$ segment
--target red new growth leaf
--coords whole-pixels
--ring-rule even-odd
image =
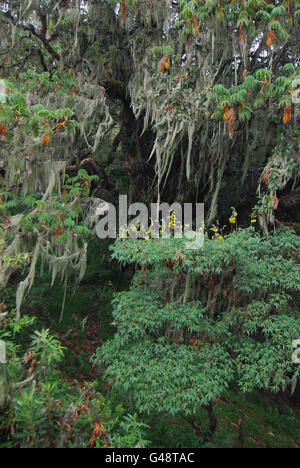
[[[4,137],[6,137],[8,135],[7,131],[3,125],[4,124],[0,123],[0,135]]]
[[[126,13],[126,0],[122,0],[121,9],[121,19],[123,25],[125,23]]]
[[[235,109],[233,108],[232,107],[229,111],[227,120],[228,124],[229,134],[230,138],[232,138],[234,134],[235,128],[235,122],[236,118]]]
[[[92,436],[90,440],[90,448],[93,448],[95,444],[95,440],[101,438],[103,434],[103,429],[104,429],[102,424],[100,423],[96,423],[95,428],[92,434]]]
[[[286,105],[284,114],[283,119],[283,121],[285,125],[292,120],[292,106],[288,105]]]
[[[267,40],[267,46],[269,47],[274,43],[276,36],[276,31],[271,29],[268,33]]]

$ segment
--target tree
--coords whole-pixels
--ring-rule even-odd
[[[7,181],[6,194],[2,196],[3,212],[15,207],[7,192],[16,191],[20,196],[38,194],[38,202],[45,203],[44,197],[49,198],[45,216],[49,218],[53,190],[58,198],[67,165],[84,168],[104,181],[111,193],[112,182],[116,190],[128,190],[128,174],[133,182],[132,196],[139,194],[146,200],[157,198],[206,201],[208,223],[217,217],[218,200],[223,197],[223,210],[227,209],[232,196],[228,192],[230,180],[226,181],[225,172],[232,172],[245,183],[249,169],[265,167],[260,180],[254,178],[259,184],[259,199],[256,211],[265,233],[275,221],[274,212],[278,207],[278,195],[286,186],[288,191],[299,170],[298,151],[299,70],[297,62],[299,1],[203,1],[187,0],[170,2],[154,0],[132,1],[24,1],[13,0],[1,2],[1,74],[6,79],[7,99],[1,106],[1,158]],[[15,242],[6,247],[5,257],[27,251],[34,270],[36,246],[20,248],[16,237]],[[64,261],[56,250],[53,260],[65,269],[79,268]],[[110,183],[111,164],[121,167],[124,184],[115,175]],[[72,260],[79,245],[69,246]],[[239,197],[245,199],[247,194],[239,186]],[[22,289],[31,284],[32,274]],[[62,230],[57,221],[56,234]],[[253,186],[251,204],[255,204]],[[2,269],[6,278],[8,269]]]
[[[76,287],[85,275],[88,247],[97,219],[97,208],[103,199],[114,202],[120,193],[127,193],[134,201],[205,202],[208,241],[203,252],[186,253],[180,241],[116,241],[113,254],[117,260],[141,267],[142,272],[136,273],[131,290],[116,298],[114,315],[118,333],[95,358],[107,364],[107,375],[116,388],[138,412],[155,413],[160,411],[192,417],[201,405],[208,410],[211,434],[217,426],[211,403],[231,385],[238,385],[245,393],[257,387],[279,392],[298,377],[290,358],[291,341],[299,336],[296,293],[299,289],[299,240],[285,225],[296,229],[299,222],[299,50],[298,52],[300,0],[0,0],[0,289],[14,278],[18,284],[16,301],[17,319],[21,320],[22,300],[32,287],[38,267],[49,266],[53,281],[60,278],[66,290],[70,279]],[[220,230],[217,220],[226,223],[231,206],[237,206],[244,229],[227,236],[229,229]],[[235,210],[231,223],[237,223]],[[250,216],[254,225],[248,229]]]

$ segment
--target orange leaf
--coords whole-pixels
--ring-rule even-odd
[[[4,124],[0,123],[0,135],[4,137],[6,137],[8,135],[7,131],[3,125]]]
[[[50,135],[48,132],[44,134],[43,142],[45,146],[49,146],[50,144]]]
[[[285,125],[292,120],[292,106],[288,105],[286,105],[284,114],[283,119],[283,121]]]
[[[242,24],[240,27],[240,32],[239,37],[240,35],[240,41],[241,41],[243,42],[245,38],[244,31],[244,27]]]
[[[276,36],[276,31],[271,29],[268,33],[267,40],[267,46],[269,47],[274,43]]]
[[[121,9],[121,19],[123,25],[125,23],[126,13],[126,0],[122,0]]]
[[[269,175],[271,171],[271,170],[270,166],[268,166],[265,171],[263,175],[263,181],[267,186],[269,183]]]
[[[24,358],[24,364],[27,365],[29,361],[35,357],[36,355],[37,354],[33,351],[31,351],[27,353],[26,354]]]
[[[291,13],[290,1],[289,0],[285,0],[284,3],[286,7],[289,14]]]
[[[95,442],[95,438],[93,435],[90,440],[89,445],[91,449],[94,447]]]
[[[90,441],[90,448],[93,448],[95,443],[95,440],[101,438],[103,434],[103,429],[104,429],[102,424],[100,423],[96,423],[95,428],[92,434]]]
[[[67,428],[68,432],[71,432],[71,428],[70,424],[69,424],[66,422],[62,420],[61,423],[64,428]]]
[[[229,113],[230,109],[229,109],[228,105],[227,105],[223,107],[223,120],[226,121],[228,120]]]
[[[227,118],[229,133],[230,138],[232,138],[234,134],[235,129],[235,125],[236,115],[234,107],[229,110],[228,116],[228,120]]]
[[[165,70],[169,71],[171,67],[171,65],[169,57],[165,57],[164,60],[164,64]]]

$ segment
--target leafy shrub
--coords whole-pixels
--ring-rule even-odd
[[[9,318],[0,331],[0,339],[4,339],[7,347],[7,369],[5,383],[6,398],[0,416],[0,441],[2,447],[41,448],[79,447],[84,448],[124,447],[133,446],[144,447],[147,443],[144,436],[146,426],[138,421],[136,416],[126,416],[124,409],[120,405],[115,408],[98,392],[95,384],[70,381],[63,378],[59,367],[63,362],[64,350],[59,342],[48,330],[36,331],[31,338],[31,342],[27,352],[23,355],[24,349],[19,340],[12,332],[25,333],[24,329],[32,326],[34,321],[25,315],[21,321]]]
[[[299,303],[296,297],[300,290],[300,267],[299,263],[300,239],[291,230],[283,230],[267,237],[261,237],[252,227],[245,230],[237,230],[230,235],[212,240],[207,239],[203,248],[197,251],[186,250],[182,239],[167,239],[144,241],[134,239],[118,240],[113,247],[113,256],[121,262],[138,265],[130,290],[117,295],[114,302],[114,321],[118,331],[112,340],[108,341],[94,356],[94,362],[106,364],[106,377],[121,398],[126,397],[139,413],[155,414],[160,413],[194,415],[202,405],[209,410],[213,430],[214,423],[211,404],[231,386],[236,386],[245,393],[258,389],[265,389],[274,392],[287,389],[292,379],[298,378],[299,370],[291,363],[292,341],[300,337]]]

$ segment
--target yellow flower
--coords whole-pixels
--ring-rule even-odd
[[[221,235],[220,234],[219,239],[220,241],[224,241],[224,237]]]
[[[176,225],[176,217],[174,213],[172,213],[170,218],[169,227],[173,229],[175,229]]]
[[[230,224],[232,224],[232,225],[236,224],[236,219],[238,215],[236,210],[233,206],[232,208],[232,214],[230,218],[229,219]]]
[[[145,241],[150,241],[150,237],[146,236],[148,237],[145,237]]]
[[[257,221],[257,219],[252,219],[251,222],[253,224],[255,224]]]

